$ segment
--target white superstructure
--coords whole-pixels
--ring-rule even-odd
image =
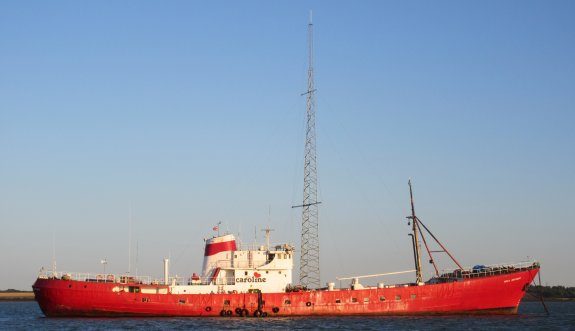
[[[294,251],[293,247],[288,244],[277,245],[273,247],[264,246],[241,248],[237,247],[234,235],[228,234],[221,236],[215,236],[206,241],[204,260],[201,277],[195,275],[191,277],[186,285],[170,285],[170,292],[176,294],[223,293],[242,293],[256,291],[260,291],[264,293],[275,292],[284,292],[288,286],[292,284],[293,255]]]

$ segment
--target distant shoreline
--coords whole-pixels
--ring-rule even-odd
[[[544,296],[543,301],[548,302],[575,302],[575,298],[548,298],[545,297]],[[536,298],[526,295],[522,300],[521,302],[539,302],[540,300],[538,297]]]
[[[34,299],[34,293],[31,291],[20,291],[18,292],[0,292],[0,301],[33,301]]]

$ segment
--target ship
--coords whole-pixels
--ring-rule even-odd
[[[32,287],[39,307],[46,317],[124,317],[128,316],[159,317],[187,316],[194,317],[260,317],[382,315],[477,314],[515,314],[524,295],[540,269],[540,263],[533,261],[463,267],[415,213],[411,180],[409,186],[411,213],[407,218],[413,251],[414,269],[336,278],[340,284],[337,288],[335,280],[319,286],[319,244],[317,236],[317,192],[316,188],[314,94],[310,17],[308,28],[310,44],[310,65],[308,74],[307,111],[306,157],[304,173],[304,198],[302,208],[302,239],[299,253],[290,243],[270,244],[270,229],[266,228],[266,240],[264,244],[242,245],[233,233],[219,233],[219,224],[211,230],[218,232],[205,240],[203,265],[200,273],[184,277],[170,275],[170,259],[163,260],[163,277],[156,278],[131,274],[98,273],[94,274],[57,271],[54,263],[51,270],[42,269]],[[411,273],[415,276],[411,281],[389,284],[383,281],[387,276]],[[427,280],[423,279],[422,252],[426,253],[434,272]],[[444,253],[455,265],[451,270],[440,269],[435,257]],[[293,270],[296,253],[300,254],[299,282],[293,280]],[[368,279],[377,280],[375,284],[369,283]]]
[[[349,279],[349,286],[336,288],[334,282],[327,283],[325,287],[312,289],[293,284],[292,274],[295,250],[291,244],[269,245],[269,231],[266,232],[267,244],[242,247],[237,242],[234,234],[215,235],[206,240],[202,272],[185,278],[169,275],[169,259],[164,259],[164,277],[160,280],[144,276],[105,274],[90,274],[50,271],[42,271],[33,285],[35,298],[44,314],[49,317],[110,317],[143,316],[158,317],[175,316],[268,317],[279,316],[417,315],[440,314],[516,314],[521,300],[540,269],[540,263],[533,261],[510,264],[482,265],[439,272],[425,282],[421,280],[420,248],[414,234],[418,233],[424,239],[422,229],[428,228],[413,214],[408,217],[415,230],[412,234],[416,269],[370,275],[337,278],[341,281]],[[361,284],[362,279],[406,273],[416,272],[416,281],[399,284],[388,284],[381,282],[371,286]],[[435,260],[429,259],[435,268]]]

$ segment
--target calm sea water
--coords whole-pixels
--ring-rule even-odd
[[[508,330],[512,329],[531,330],[575,330],[575,302],[547,303],[551,313],[548,317],[544,312],[540,303],[534,302],[528,302],[521,305],[519,314],[512,316],[441,316],[419,317],[325,317],[303,318],[267,318],[263,319],[249,318],[45,318],[35,302],[0,302],[0,329],[15,330],[41,329],[46,330],[94,330],[133,329],[164,330],[213,329],[227,330],[246,329],[266,330],[277,329],[285,330],[300,329],[380,330],[395,330],[399,329],[420,330],[448,329],[467,330],[490,330],[495,329]]]

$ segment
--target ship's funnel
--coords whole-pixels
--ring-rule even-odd
[[[204,281],[211,279],[217,267],[229,267],[231,263],[233,252],[237,249],[234,235],[230,234],[211,238],[206,241],[203,266],[202,277]]]

